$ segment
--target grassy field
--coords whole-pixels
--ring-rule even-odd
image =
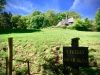
[[[100,68],[96,68],[99,67],[100,67],[100,32],[90,32],[71,30],[67,29],[55,28],[45,28],[47,29],[42,29],[38,31],[31,31],[33,30],[26,32],[28,31],[22,32],[9,32],[0,34],[0,57],[6,57],[7,55],[7,45],[8,47],[7,41],[9,37],[13,37],[13,59],[20,60],[24,60],[23,61],[28,59],[30,62],[30,73],[33,75],[61,75],[62,69],[63,71],[62,60],[62,56],[63,46],[71,46],[71,39],[77,37],[81,38],[80,39],[79,42],[79,46],[82,46],[89,47],[89,65],[96,66],[98,67],[81,68],[80,69],[80,74],[83,75],[100,75]],[[14,60],[13,63],[13,70],[16,71],[20,71],[25,72],[27,69],[27,64],[22,62],[16,61]]]

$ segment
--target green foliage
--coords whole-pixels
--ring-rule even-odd
[[[70,29],[73,30],[74,28],[75,27],[71,25],[66,27],[68,28],[66,29]]]
[[[43,29],[45,27],[49,27],[50,25],[49,20],[48,19],[44,17],[44,20],[42,25]]]
[[[81,15],[78,13],[72,10],[64,12],[67,16],[68,15],[69,18],[74,17],[72,18],[76,19],[80,18],[81,20]]]
[[[33,16],[31,19],[30,24],[31,28],[37,29],[41,28],[43,23],[44,17],[40,15],[36,15],[38,16]]]
[[[18,21],[18,25],[17,28],[20,29],[27,29],[27,17],[25,16],[21,16]]]
[[[73,11],[59,12],[57,13],[56,14],[54,10],[49,10],[45,13],[40,12],[42,11],[37,10],[32,13],[33,14],[22,16],[17,14],[11,15],[13,14],[9,14],[7,15],[6,13],[5,17],[1,17],[0,20],[0,28],[5,29],[9,28],[12,29],[33,29],[31,28],[35,29],[44,28],[44,27],[53,26],[57,25],[58,22],[67,17],[65,16],[69,14],[69,18],[72,17],[74,17],[76,20],[76,18],[80,18],[80,15],[77,13]]]
[[[66,18],[66,14],[61,12],[60,12],[56,14],[56,17],[57,23],[61,21],[62,19]]]
[[[13,27],[13,28],[17,29],[15,28],[18,28],[18,22],[21,16],[17,14],[13,14],[15,15],[12,15],[11,20]]]
[[[84,20],[84,26],[86,30],[90,30],[92,26],[92,24],[91,24],[89,19],[86,17]]]
[[[40,15],[41,13],[41,11],[35,10],[32,14],[32,16]]]
[[[30,27],[34,29],[41,29],[39,28],[45,27],[49,25],[49,21],[42,15],[37,15],[33,17],[32,16],[30,23]]]
[[[50,25],[56,25],[56,18],[55,11],[53,10],[49,10],[45,13],[45,17],[49,20]]]
[[[0,0],[0,12],[5,8],[6,0]]]
[[[74,29],[83,31],[87,31],[91,29],[92,26],[88,18],[85,18],[84,21],[80,19],[77,19],[74,23],[74,27],[73,25]]]
[[[94,20],[95,22],[95,26],[98,32],[99,30],[100,32],[100,8],[99,8],[95,15],[95,20]]]
[[[68,27],[64,25],[62,26],[60,26],[60,28],[65,29]]]
[[[84,24],[82,20],[81,19],[77,19],[74,23],[74,27],[73,25],[74,29],[79,30],[84,30],[83,26]]]
[[[2,14],[1,12],[0,19],[0,29],[3,29],[12,28],[12,25],[10,21],[12,14],[9,12],[10,13],[4,12]]]

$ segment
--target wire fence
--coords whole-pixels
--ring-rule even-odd
[[[13,69],[12,74],[13,75],[39,75],[39,72],[37,71],[36,70],[39,70],[35,67],[35,69],[34,68],[33,66],[37,66],[35,65],[37,64],[34,65],[34,63],[28,60],[23,60],[13,59],[12,62],[13,60],[13,64],[12,71]],[[8,61],[7,63],[8,58],[6,57],[0,57],[0,75],[7,75],[7,65]],[[100,67],[94,66],[90,66],[88,67],[93,67],[100,68]]]
[[[13,64],[12,71],[13,69],[12,74],[13,75],[30,75],[30,65],[28,60],[25,61],[21,60],[13,59]],[[8,58],[6,57],[0,57],[0,75],[7,75],[7,66],[8,60],[7,62]]]

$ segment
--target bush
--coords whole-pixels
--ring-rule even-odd
[[[65,26],[61,26],[62,29],[66,29],[68,27],[64,25]]]
[[[66,29],[68,27],[64,25],[60,26],[52,26],[52,28],[59,28]]]
[[[99,26],[96,28],[98,32],[99,30],[100,32],[100,26]]]
[[[74,24],[73,28],[77,30],[84,30],[83,23],[84,22],[80,19],[77,19],[74,23]]]
[[[72,24],[71,26],[67,26],[67,29],[74,29],[74,26]]]
[[[91,29],[92,25],[91,25],[89,20],[87,19],[89,18],[85,18],[84,21],[80,19],[77,19],[74,23],[74,27],[73,25],[74,29],[82,31],[89,31]]]

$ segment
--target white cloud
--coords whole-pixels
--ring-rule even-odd
[[[70,9],[75,10],[87,9],[92,10],[100,6],[100,0],[75,0],[73,3],[73,4]]]
[[[79,3],[80,5],[80,0],[76,0],[72,3],[74,4],[69,8],[71,9],[75,9],[76,8]]]
[[[8,11],[15,12],[19,14],[18,11],[21,13],[24,12],[22,13],[26,13],[30,14],[31,13],[35,10],[41,10],[39,11],[45,12],[50,9],[57,11],[59,11],[59,0],[51,0],[47,1],[49,0],[42,1],[42,3],[41,4],[43,3],[43,5],[38,5],[40,4],[37,4],[41,2],[34,3],[37,1],[31,0],[11,0],[7,1],[6,11],[7,10]]]
[[[36,9],[36,7],[34,7],[34,6],[37,6],[34,4],[34,6],[33,6],[33,3],[31,3],[30,1],[25,1],[25,0],[15,0],[16,1],[12,0],[12,1],[7,1],[7,6],[6,6],[6,10],[8,10],[8,11],[19,11],[19,12],[31,13],[34,9]],[[34,7],[34,8],[33,7]]]
[[[100,8],[100,0],[75,0],[73,3],[73,4],[70,8],[69,10],[74,10],[78,12],[84,17],[87,17],[85,16],[92,18],[94,17],[92,16],[94,16],[96,11],[97,11],[98,8]]]

